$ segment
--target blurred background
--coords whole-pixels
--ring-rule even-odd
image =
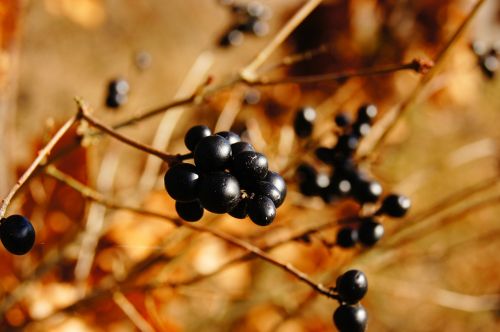
[[[289,194],[273,225],[265,228],[224,215],[207,214],[200,223],[215,227],[268,250],[275,259],[295,265],[316,281],[332,287],[339,273],[353,267],[365,272],[371,286],[362,302],[369,312],[369,331],[499,331],[500,286],[499,163],[500,83],[497,72],[500,48],[500,4],[494,0],[486,0],[464,35],[454,43],[436,75],[405,112],[377,150],[361,161],[359,166],[384,185],[384,193],[399,192],[412,198],[413,208],[404,220],[382,219],[387,235],[373,248],[342,249],[328,244],[335,239],[338,218],[358,214],[360,207],[347,199],[327,204],[320,199],[302,196],[293,173],[299,162],[310,162],[320,169],[325,166],[315,160],[311,144],[331,146],[336,138],[332,116],[342,111],[354,115],[359,106],[369,101],[378,105],[380,119],[406,101],[423,75],[410,71],[310,84],[283,84],[255,88],[238,83],[215,93],[196,105],[185,105],[119,130],[123,134],[172,153],[186,153],[182,136],[191,126],[202,123],[216,130],[242,131],[255,147],[269,157],[271,169],[282,171],[288,182]],[[161,219],[103,207],[83,199],[78,192],[39,172],[10,206],[10,212],[22,212],[32,220],[38,235],[33,252],[21,258],[0,250],[0,327],[5,331],[336,331],[331,317],[338,303],[315,293],[288,274],[255,258],[243,258],[244,252],[212,236],[173,226]],[[110,125],[189,95],[211,77],[211,87],[230,82],[274,37],[305,2],[301,0],[266,0],[252,6],[261,13],[259,24],[248,33],[232,33],[242,18],[233,1],[157,0],[0,0],[0,145],[3,163],[0,169],[0,194],[4,196],[58,127],[76,112],[75,95],[90,103],[96,117]],[[330,73],[404,63],[416,58],[433,60],[467,16],[476,1],[464,0],[427,1],[324,0],[262,65],[258,75],[274,79]],[[65,154],[54,163],[57,168],[115,200],[172,215],[175,204],[162,187],[166,166],[142,153],[109,138],[84,139],[84,146]],[[300,141],[292,131],[295,110],[309,104],[319,111],[311,142]],[[126,101],[118,108],[106,107],[108,84],[113,80],[125,79],[130,87]],[[329,221],[329,226],[306,238],[295,235]],[[55,152],[74,141],[74,133],[67,135]],[[377,138],[369,134],[366,147]]]

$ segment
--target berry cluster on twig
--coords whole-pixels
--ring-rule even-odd
[[[277,173],[268,170],[268,160],[263,154],[256,152],[251,144],[242,141],[239,135],[230,131],[224,131],[213,134],[208,127],[199,125],[189,129],[185,136],[185,145],[192,153],[194,164],[184,163],[179,163],[171,167],[166,173],[164,179],[165,187],[169,195],[176,200],[176,210],[179,216],[187,221],[197,221],[201,219],[205,209],[213,213],[221,214],[227,213],[236,218],[243,219],[248,215],[255,224],[265,226],[273,222],[276,215],[276,208],[282,204],[285,198],[287,190],[285,180]]]

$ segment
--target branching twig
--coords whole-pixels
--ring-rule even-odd
[[[38,155],[28,168],[19,179],[9,192],[6,197],[2,200],[2,204],[0,208],[0,220],[4,217],[7,209],[12,199],[18,191],[31,176],[38,166],[43,163],[45,158],[49,155],[53,148],[57,143],[71,127],[74,123],[78,121],[81,115],[79,114],[72,117],[60,128],[43,149],[38,152]]]
[[[119,133],[112,128],[102,123],[98,120],[92,116],[91,116],[87,105],[81,100],[77,99],[77,103],[80,110],[82,119],[86,121],[92,126],[122,142],[131,146],[137,149],[158,157],[163,160],[170,165],[174,164],[182,160],[182,155],[171,155],[163,152],[156,149],[133,140]]]
[[[427,85],[435,76],[443,64],[446,57],[454,45],[465,30],[478,11],[480,7],[484,4],[485,0],[478,0],[471,11],[464,20],[436,57],[434,61],[434,66],[430,69],[426,75],[424,75],[408,97],[390,114],[392,117],[389,122],[382,128],[382,132],[380,135],[370,147],[360,155],[360,159],[364,159],[373,152],[378,150],[388,135],[393,129],[401,118],[416,101]]]
[[[163,219],[173,223],[179,226],[183,226],[194,230],[200,232],[208,233],[233,245],[245,250],[266,261],[286,271],[308,285],[319,293],[332,298],[337,298],[332,290],[311,280],[307,274],[299,270],[290,264],[279,262],[261,249],[249,243],[224,232],[198,224],[186,222],[178,218],[173,218],[164,214],[140,208],[120,204],[106,199],[103,195],[88,187],[53,167],[47,168],[47,173],[58,180],[66,184],[80,193],[85,197],[113,209],[122,209],[145,215],[151,216]]]

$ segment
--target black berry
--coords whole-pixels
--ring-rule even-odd
[[[344,302],[348,304],[354,304],[361,300],[367,292],[368,286],[368,282],[366,276],[362,271],[356,270],[350,270],[338,277],[336,281],[336,290],[338,293],[340,301]]]
[[[335,116],[334,120],[337,126],[342,128],[346,127],[351,124],[351,118],[345,113],[339,113]]]
[[[349,248],[354,247],[358,240],[358,234],[357,230],[350,227],[345,227],[341,229],[340,229],[337,234],[336,243],[337,245],[343,248]]]
[[[276,215],[276,209],[271,199],[265,196],[257,196],[249,201],[248,208],[248,214],[251,220],[256,224],[260,226],[266,226],[272,223]]]
[[[206,126],[202,125],[198,125],[190,128],[185,135],[184,140],[186,146],[190,151],[194,151],[196,147],[200,140],[212,134],[210,129]]]
[[[11,253],[17,255],[23,255],[29,252],[34,245],[35,237],[35,231],[30,221],[22,215],[12,215],[1,220],[0,229],[0,238],[5,248]]]
[[[213,135],[202,138],[198,143],[194,151],[194,159],[196,166],[202,170],[207,171],[220,170],[224,169],[231,157],[231,146],[228,140],[219,135]]]
[[[340,305],[335,311],[333,316],[333,320],[335,325],[340,332],[364,332],[366,328],[368,317],[367,313],[364,307],[360,305],[355,306],[347,305]]]
[[[389,216],[399,218],[404,216],[411,207],[411,200],[407,197],[403,195],[391,194],[385,197],[380,208],[377,212],[377,214],[385,214]]]
[[[378,112],[378,110],[376,106],[372,104],[366,104],[361,106],[358,110],[356,122],[361,123],[372,123]]]
[[[255,151],[252,145],[246,142],[238,142],[231,144],[232,154],[233,158],[242,152],[249,151],[253,152]]]
[[[240,200],[240,187],[236,178],[230,174],[225,172],[213,172],[202,176],[199,187],[199,198],[201,203],[204,208],[213,213],[225,213],[230,211],[237,205]]]
[[[271,183],[266,181],[259,181],[251,188],[255,190],[255,194],[265,196],[271,199],[276,208],[278,206],[277,204],[282,202],[281,194],[279,190]]]
[[[277,188],[280,193],[281,197],[279,201],[278,202],[274,202],[276,206],[277,207],[282,206],[281,205],[284,201],[287,194],[287,186],[285,181],[282,176],[275,172],[271,171],[269,171],[265,179],[266,181],[271,183],[272,184]]]
[[[176,210],[179,216],[186,221],[192,222],[200,220],[203,216],[204,210],[199,201],[195,200],[190,202],[184,202],[176,201],[175,206]]]
[[[241,142],[241,139],[239,135],[233,132],[229,131],[222,131],[215,134],[216,135],[223,137],[228,140],[230,144],[235,144],[233,143]]]
[[[229,210],[229,215],[230,215],[235,218],[239,219],[243,219],[246,218],[247,214],[248,200],[247,198],[244,198],[240,200],[240,201],[230,212]]]
[[[263,154],[256,152],[248,151],[244,151],[235,156],[232,163],[232,170],[237,177],[240,181],[247,182],[253,180],[263,180],[266,176],[268,172],[268,163],[267,159]]]
[[[296,135],[302,138],[308,137],[312,134],[313,126],[316,119],[316,112],[313,108],[309,107],[304,107],[297,112],[295,116],[294,123],[294,128]]]
[[[367,220],[362,222],[358,230],[358,234],[359,242],[366,246],[372,246],[378,242],[382,238],[384,234],[384,229],[383,225],[377,222],[371,220]]]
[[[185,202],[197,199],[198,186],[200,177],[196,168],[194,165],[185,163],[180,163],[171,167],[166,173],[164,179],[164,185],[169,195],[176,200]]]
[[[383,190],[382,186],[377,181],[371,180],[359,179],[355,184],[354,191],[354,195],[356,199],[361,203],[372,203],[377,201],[381,195]]]
[[[315,150],[315,154],[318,159],[327,164],[331,164],[334,162],[335,158],[335,153],[333,149],[326,147],[320,147]]]

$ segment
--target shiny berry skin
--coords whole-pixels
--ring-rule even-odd
[[[274,201],[276,208],[280,206],[281,206],[284,201],[287,194],[287,186],[285,181],[282,176],[275,172],[271,171],[269,171],[265,179],[265,181],[269,182],[275,186],[273,187],[276,187],[280,193],[281,197],[279,201],[275,202]]]
[[[367,123],[371,124],[376,116],[378,112],[378,111],[377,107],[373,104],[366,104],[361,106],[358,110],[356,122],[361,123]]]
[[[211,135],[212,133],[210,129],[206,126],[202,125],[196,125],[198,126],[191,127],[186,133],[184,138],[184,142],[186,146],[190,151],[194,151],[196,147],[200,140]]]
[[[339,113],[335,116],[334,120],[337,126],[342,128],[346,127],[351,124],[352,121],[350,117],[345,113]]]
[[[238,219],[242,219],[246,218],[247,214],[248,203],[248,199],[246,198],[244,198],[240,200],[240,201],[230,212],[229,210],[229,215],[233,217]]]
[[[276,209],[271,199],[265,196],[257,196],[249,201],[247,211],[250,218],[254,223],[260,226],[266,226],[272,223],[276,215]]]
[[[348,156],[352,154],[356,149],[358,145],[359,141],[357,137],[353,135],[341,135],[338,139],[338,140],[335,146],[335,152]]]
[[[361,138],[367,135],[371,130],[371,125],[368,123],[360,123],[356,122],[352,127],[352,135],[354,135],[356,137]]]
[[[268,163],[267,159],[263,154],[256,152],[249,151],[245,151],[240,153],[233,158],[232,166],[232,170],[239,180],[246,182],[254,180],[264,180],[268,172]]]
[[[117,79],[109,82],[108,88],[108,92],[111,94],[118,94],[125,95],[129,92],[130,88],[129,84],[128,83],[125,79]]]
[[[233,158],[239,154],[239,153],[247,151],[253,152],[255,151],[253,147],[250,143],[244,142],[238,142],[231,144],[232,154]]]
[[[366,246],[372,246],[378,242],[382,238],[384,234],[384,229],[383,225],[377,222],[371,220],[367,220],[362,222],[358,230],[358,238],[360,243]]]
[[[333,320],[335,325],[340,332],[364,332],[366,328],[368,317],[367,313],[364,307],[360,305],[353,306],[349,305],[340,305],[335,311],[333,316]]]
[[[240,136],[233,132],[229,131],[222,131],[214,134],[223,137],[228,140],[230,144],[235,144],[233,143],[241,142],[241,140]]]
[[[204,210],[199,201],[195,200],[190,202],[184,202],[176,201],[175,205],[176,211],[180,218],[184,219],[185,221],[194,222],[200,220],[203,216]]]
[[[179,163],[169,168],[164,177],[164,185],[169,195],[176,200],[185,202],[197,199],[197,195],[199,180],[200,177],[196,168],[194,165],[186,163]]]
[[[211,212],[220,214],[229,212],[231,210],[240,202],[240,187],[237,179],[229,173],[223,172],[211,172],[203,175],[200,180],[199,189],[199,200],[204,208]]]
[[[17,255],[23,255],[29,252],[33,247],[35,239],[35,231],[30,221],[22,215],[12,215],[1,220],[0,229],[0,239],[6,249],[11,253]]]
[[[358,179],[355,184],[354,189],[354,195],[357,201],[361,203],[373,203],[377,201],[380,197],[383,191],[382,185],[376,181],[372,180]]]
[[[244,37],[243,32],[237,29],[234,29],[223,35],[219,41],[219,46],[224,47],[237,46],[242,44]]]
[[[387,215],[391,217],[400,218],[406,215],[406,214],[411,207],[411,200],[407,197],[403,195],[391,194],[385,197],[380,208],[377,212],[377,214],[383,214]]]
[[[354,304],[360,301],[365,295],[368,289],[368,282],[366,276],[362,271],[356,270],[350,270],[338,277],[336,281],[336,290],[338,293],[340,301],[349,304]]]
[[[339,230],[337,234],[336,243],[339,246],[343,248],[350,248],[355,246],[358,240],[358,234],[357,230],[350,227],[344,227]]]
[[[128,99],[128,96],[126,95],[118,94],[114,93],[116,94],[109,94],[106,98],[106,99],[105,103],[107,107],[112,108],[118,108],[125,104]]]
[[[197,167],[204,171],[208,171],[223,170],[232,157],[231,146],[228,140],[218,135],[213,135],[202,138],[196,146],[194,153],[194,160]]]
[[[271,183],[266,181],[259,181],[256,183],[250,188],[254,189],[255,195],[259,195],[266,196],[272,200],[275,207],[277,207],[277,203],[281,203],[282,202],[281,195],[280,191]]]
[[[304,107],[297,112],[295,116],[294,123],[294,128],[295,132],[298,137],[303,138],[307,137],[311,135],[313,130],[313,126],[316,119],[316,111],[311,107]]]

